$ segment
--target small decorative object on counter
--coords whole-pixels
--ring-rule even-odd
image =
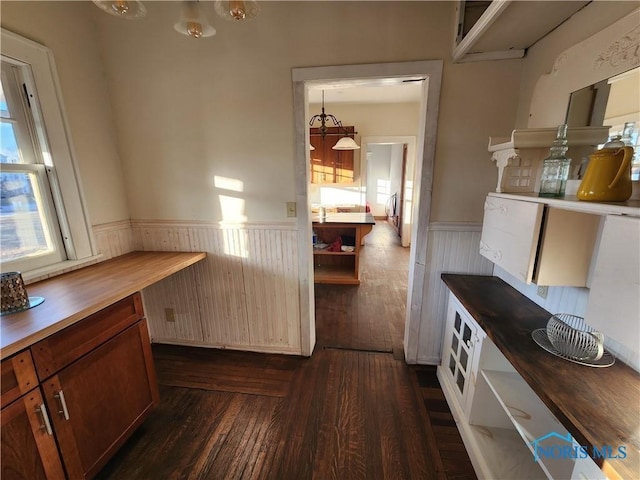
[[[19,311],[27,309],[29,306],[29,298],[20,272],[7,272],[1,274],[1,312],[6,313]]]
[[[601,149],[590,155],[590,160],[587,166],[585,174],[580,184],[577,194],[578,199],[586,201],[619,202],[628,200],[632,196],[631,163],[634,152],[633,148],[624,144],[620,139],[622,137],[616,136]]]
[[[539,193],[539,197],[563,197],[565,193],[566,184],[568,177],[570,164],[571,160],[565,156],[568,149],[567,132],[567,125],[563,124],[558,127],[556,137],[550,149],[550,155],[543,160],[542,172]]]
[[[1,298],[0,314],[2,315],[20,312],[36,306],[44,302],[44,297],[29,297],[28,295],[20,272],[6,272],[1,274],[0,278]]]

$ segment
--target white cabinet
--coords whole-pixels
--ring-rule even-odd
[[[443,358],[437,372],[442,388],[479,479],[574,479],[605,480],[606,476],[589,456],[579,454],[581,448],[571,437],[568,432],[514,368],[454,295],[450,293],[446,332],[443,347]],[[576,458],[557,454],[567,447],[577,453]]]
[[[485,210],[480,249],[481,254],[516,277],[520,281],[528,284],[533,282],[540,285],[586,286],[593,253],[600,226],[601,219],[600,215],[563,209],[536,202],[496,197],[490,194],[485,201]]]
[[[542,222],[543,205],[537,203],[518,201],[487,196],[484,207],[484,217],[480,247],[480,254],[509,272],[522,282],[531,283],[537,246]]]
[[[634,352],[638,351],[638,344],[640,334],[640,218],[608,215],[605,220],[590,288],[589,298],[585,320],[596,329],[605,332],[607,336]]]
[[[448,305],[447,320],[442,363],[443,373],[463,412],[468,410],[468,406],[476,380],[477,368],[477,357],[475,353],[480,350],[484,333],[453,295]]]

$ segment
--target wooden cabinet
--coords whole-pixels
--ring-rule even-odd
[[[326,136],[322,136],[318,128],[310,128],[310,142],[314,149],[310,153],[311,183],[317,184],[328,183],[353,183],[355,176],[354,150],[333,150],[332,148],[338,141],[342,137],[341,133],[347,131],[353,139],[354,127],[344,127],[344,130],[339,131],[337,127],[329,128]]]
[[[524,283],[533,283],[552,286],[587,286],[590,265],[599,231],[601,219],[600,215],[567,210],[533,202],[494,197],[490,195],[485,202],[485,211],[480,248],[480,253]]]
[[[1,367],[2,375],[0,385],[2,396],[1,427],[1,479],[56,479],[65,478],[51,426],[50,418],[39,388],[37,378],[30,351],[26,350],[2,361]]]
[[[313,222],[312,227],[316,234],[318,243],[330,245],[339,237],[343,245],[353,247],[353,251],[329,251],[327,247],[319,248],[315,245],[313,254],[314,262],[314,283],[358,285],[360,283],[359,270],[359,258],[364,236],[372,230],[375,221],[371,213],[340,213],[327,216],[324,222]]]
[[[141,298],[138,292],[46,338],[2,363],[3,390],[2,431],[3,478],[64,478],[62,464],[69,479],[92,478],[138,426],[159,400],[159,396],[146,323],[143,314]],[[5,408],[5,398],[9,401],[29,387],[33,389]]]
[[[141,422],[159,399],[152,367],[151,356],[145,321],[138,321],[132,326],[43,382],[42,386],[52,418],[65,466],[71,478],[86,478],[94,476]]]

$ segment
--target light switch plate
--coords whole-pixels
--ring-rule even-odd
[[[294,202],[286,202],[287,213],[287,217],[295,217],[297,216],[296,207],[296,203]]]

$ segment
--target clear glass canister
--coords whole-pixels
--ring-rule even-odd
[[[558,127],[556,138],[553,143],[550,149],[550,154],[543,162],[541,179],[539,192],[539,196],[544,197],[563,197],[565,193],[566,183],[569,175],[570,159],[565,156],[568,149],[567,134],[567,125],[563,124]]]

